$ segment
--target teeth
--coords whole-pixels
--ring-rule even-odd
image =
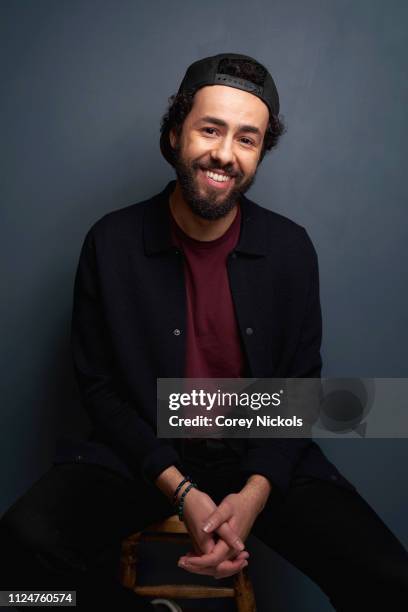
[[[207,176],[216,181],[221,182],[225,182],[229,180],[230,178],[229,176],[217,174],[216,173],[211,171],[207,171],[206,174]]]

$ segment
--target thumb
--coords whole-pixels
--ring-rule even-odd
[[[203,527],[203,532],[210,533],[215,530],[231,518],[233,513],[231,506],[227,502],[223,501],[212,514],[210,514]]]
[[[211,537],[207,539],[205,539],[201,544],[200,542],[200,546],[199,550],[200,554],[204,553],[205,554],[211,553],[215,545],[215,540]]]

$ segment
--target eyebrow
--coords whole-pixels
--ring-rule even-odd
[[[228,127],[228,124],[223,120],[213,116],[205,116],[199,119],[197,123],[202,123],[206,122],[208,123],[212,123],[221,127]],[[247,132],[252,133],[257,135],[261,135],[260,129],[254,126],[245,124],[238,125],[238,131],[243,132]]]

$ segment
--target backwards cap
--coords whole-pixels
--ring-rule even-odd
[[[253,94],[260,98],[268,107],[272,114],[278,115],[279,111],[279,98],[276,86],[272,77],[265,67],[260,64],[255,59],[245,55],[230,53],[204,58],[195,62],[188,67],[179,89],[179,93],[189,90],[193,92],[206,85],[223,85],[243,90]],[[255,84],[250,81],[219,72],[219,66],[221,61],[226,59],[237,60],[248,60],[256,63],[262,67],[265,71],[264,83],[260,84]]]

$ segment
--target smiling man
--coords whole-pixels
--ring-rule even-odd
[[[305,229],[245,197],[264,155],[277,144],[284,129],[279,113],[279,99],[275,83],[265,67],[250,57],[226,53],[196,61],[187,72],[162,121],[160,147],[165,158],[174,168],[177,178],[149,200],[110,212],[93,225],[85,237],[75,281],[72,326],[72,355],[82,401],[94,427],[88,440],[61,439],[53,467],[9,509],[0,522],[3,563],[2,589],[77,589],[77,606],[85,610],[111,605],[116,609],[151,609],[120,586],[116,577],[122,538],[178,511],[190,533],[194,548],[178,560],[185,571],[221,578],[235,574],[250,562],[244,543],[251,532],[318,584],[337,611],[406,610],[408,597],[408,556],[401,544],[354,488],[325,456],[317,444],[308,439],[159,439],[156,434],[156,378],[320,377],[321,321],[317,256]]]

